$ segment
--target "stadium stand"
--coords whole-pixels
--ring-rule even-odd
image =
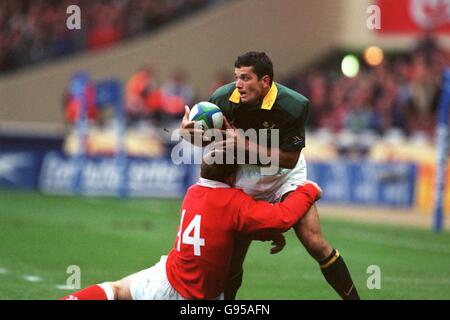
[[[63,1],[45,0],[32,1],[28,0],[6,0],[0,2],[0,73],[17,69],[32,64],[65,56],[85,50],[94,50],[110,46],[139,34],[153,31],[170,22],[185,16],[203,7],[219,2],[218,0],[188,0],[154,1],[135,0],[113,1],[67,0]],[[83,23],[86,27],[74,31],[63,27],[66,22],[66,8],[71,5],[76,5],[83,9]]]
[[[425,45],[425,38],[413,50],[389,55],[380,65],[373,67],[365,64],[356,77],[348,78],[341,73],[337,63],[332,64],[328,63],[322,66],[312,65],[307,71],[299,73],[287,82],[300,92],[304,92],[311,100],[311,111],[309,124],[311,129],[327,129],[334,133],[344,130],[358,133],[369,130],[381,135],[387,133],[392,129],[402,130],[405,135],[410,136],[423,133],[430,139],[434,134],[437,102],[441,77],[444,67],[449,64],[450,56],[448,52],[438,47],[435,41],[431,39],[426,41],[431,44]],[[336,62],[343,54],[337,54],[325,60]]]
[[[99,104],[95,88],[106,79],[111,79],[120,85],[128,128],[123,134],[124,146],[129,156],[153,158],[166,156],[171,137],[164,129],[177,127],[184,105],[207,99],[215,88],[233,79],[232,64],[235,55],[249,48],[267,48],[277,66],[276,80],[303,93],[312,101],[305,153],[310,161],[369,161],[375,163],[411,163],[430,166],[436,161],[436,147],[433,140],[436,128],[436,108],[440,90],[440,74],[449,61],[449,55],[438,37],[430,37],[391,41],[377,38],[366,27],[356,30],[349,29],[358,22],[350,12],[365,9],[364,4],[347,1],[329,3],[325,1],[290,2],[278,7],[271,1],[244,0],[240,1],[186,1],[151,1],[152,5],[131,1],[78,2],[86,13],[82,37],[77,38],[77,31],[70,33],[71,41],[80,40],[77,50],[54,55],[50,49],[44,63],[28,71],[25,63],[19,72],[4,74],[0,78],[0,93],[3,99],[0,111],[0,131],[7,132],[9,144],[13,136],[11,132],[36,136],[36,132],[49,132],[50,125],[65,127],[59,131],[66,156],[77,154],[80,143],[76,130],[72,131],[80,114],[79,107],[69,92],[70,77],[80,71],[88,72],[92,81],[86,101],[90,126],[85,146],[87,156],[112,156],[115,152],[118,134],[114,127],[115,118],[111,107]],[[15,25],[20,36],[22,29],[37,18],[38,25],[49,30],[56,10],[69,4],[49,1],[7,1],[2,4],[2,37],[10,39]],[[350,52],[354,53],[362,65],[356,77],[346,77],[340,70],[342,58]],[[364,48],[376,42],[384,50],[385,59],[377,67],[364,62]],[[258,18],[275,9],[278,16],[289,17],[284,24],[276,24],[269,28]],[[418,171],[422,177],[416,185],[427,185],[433,172],[421,166]],[[409,206],[414,202],[414,189],[409,188],[400,202]],[[252,26],[251,35],[243,35],[239,23],[243,19]],[[263,31],[271,41],[262,44],[253,29]],[[330,201],[366,201],[335,195]],[[339,190],[339,175],[335,171],[335,185],[328,188]],[[374,174],[372,184],[385,183]],[[431,195],[419,197],[425,199],[429,209]],[[260,12],[250,16],[244,14],[251,9]],[[410,167],[404,167],[408,177],[413,174]],[[83,52],[68,59],[68,53]],[[191,19],[186,13],[200,12]],[[292,40],[286,43],[279,33]],[[15,51],[11,55],[17,58],[22,55]],[[229,45],[231,34],[233,38],[234,47]],[[127,42],[138,33],[142,36]],[[180,21],[171,27],[169,21]],[[320,23],[320,19],[328,20],[327,24]],[[329,170],[337,170],[333,163]],[[386,204],[397,202],[387,199]],[[212,10],[195,10],[208,7]],[[161,9],[166,5],[173,9]],[[391,176],[389,172],[380,176]],[[336,37],[329,37],[331,31]],[[21,24],[16,21],[29,21]]]

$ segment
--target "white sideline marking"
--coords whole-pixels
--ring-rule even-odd
[[[442,254],[450,254],[450,249],[448,246],[431,242],[417,240],[416,238],[412,238],[405,236],[399,236],[385,235],[384,238],[381,238],[376,234],[370,232],[358,230],[347,230],[343,231],[339,231],[339,235],[348,239],[362,241],[379,244],[386,246],[404,248],[416,250],[421,250],[427,252],[432,252]]]
[[[26,281],[33,282],[38,282],[43,281],[42,277],[34,275],[26,275],[22,276]]]
[[[386,277],[382,277],[382,281],[384,281],[394,283],[399,283],[416,284],[421,285],[425,284],[442,285],[448,287],[449,284],[450,286],[450,279],[448,278],[436,279],[422,278],[400,277],[384,276]]]
[[[0,274],[4,274],[8,273],[8,269],[4,268],[0,268]]]
[[[68,286],[65,284],[63,285],[56,285],[55,288],[62,290],[74,290],[77,289],[71,286]]]

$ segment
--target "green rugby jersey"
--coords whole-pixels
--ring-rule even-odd
[[[302,95],[280,84],[273,82],[270,90],[263,100],[261,105],[254,105],[244,104],[240,102],[240,95],[238,91],[235,87],[235,81],[217,89],[211,96],[208,101],[217,105],[229,121],[238,128],[246,130],[251,128],[256,129],[279,129],[280,138],[279,145],[280,149],[287,151],[300,151],[305,145],[305,127],[308,114],[309,104],[309,100]]]

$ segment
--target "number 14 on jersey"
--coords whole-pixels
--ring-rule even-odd
[[[195,246],[194,247],[194,256],[201,256],[201,246],[205,246],[205,238],[200,238],[201,220],[201,215],[197,214],[194,217],[183,232],[182,231],[183,226],[183,222],[186,211],[186,209],[183,209],[181,216],[180,226],[177,235],[178,236],[177,251],[181,251],[180,250],[181,243]],[[193,236],[189,235],[193,232]]]

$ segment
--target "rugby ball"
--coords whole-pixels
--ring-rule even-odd
[[[223,114],[220,108],[216,105],[212,103],[208,102],[200,102],[195,104],[190,111],[189,116],[189,121],[193,121],[197,124],[201,125],[204,130],[211,129],[218,129],[222,128],[223,124]]]

